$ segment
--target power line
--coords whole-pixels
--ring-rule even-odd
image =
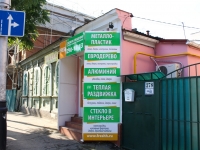
[[[182,27],[183,27],[183,25],[176,24],[172,23],[165,22],[156,20],[145,18],[134,16],[134,18],[136,18],[146,20],[155,22],[162,23],[166,24],[171,25]],[[200,28],[187,26],[184,26],[186,28],[196,29],[200,29]]]
[[[66,7],[66,3],[58,2],[60,3],[53,2],[55,1],[52,2],[50,0],[46,0],[51,2],[48,2],[51,3],[53,3],[57,5]],[[78,3],[68,0],[70,2],[74,4],[72,5],[77,5],[85,11],[86,11],[88,10],[84,8]],[[76,13],[77,13],[75,9],[74,11],[72,7],[72,10]],[[80,11],[79,13],[81,13]]]
[[[186,36],[184,27],[185,27],[183,22],[182,21],[183,29],[185,38],[186,40]]]
[[[55,14],[55,18],[56,17],[61,21],[63,22],[59,22],[57,19],[58,22],[63,24],[63,23],[69,26],[70,27],[72,27],[72,25],[70,25],[65,21],[61,19],[57,16]]]
[[[183,25],[179,25],[179,24],[172,23],[161,21],[150,19],[141,17],[133,16],[136,18],[146,20],[155,22],[162,23],[175,26],[183,27]],[[200,28],[188,26],[184,26],[184,28],[198,29],[200,29]],[[78,3],[75,3],[71,1],[71,2],[80,6]],[[83,9],[85,10],[84,7]],[[71,0],[67,0],[69,1]],[[63,4],[63,3],[62,2],[62,4]]]

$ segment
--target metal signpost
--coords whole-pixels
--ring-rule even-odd
[[[2,150],[6,149],[7,128],[6,117],[7,108],[6,105],[6,77],[7,53],[7,44],[8,36],[19,37],[20,37],[24,36],[25,18],[25,13],[20,11],[12,11],[7,9],[9,9],[11,4],[11,0],[0,0],[0,150]]]

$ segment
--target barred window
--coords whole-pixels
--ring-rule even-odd
[[[41,83],[40,85],[41,81],[41,71],[40,67],[36,67],[35,69],[34,67],[34,75],[33,80],[34,78],[33,85],[33,95],[36,96],[40,96],[40,89]]]
[[[45,65],[43,69],[43,87],[42,94],[45,96],[51,96],[51,91],[52,87],[51,82],[52,84],[52,78],[51,80],[52,76],[52,72],[51,74],[52,68],[51,70],[51,65]]]
[[[58,91],[59,77],[59,61],[57,61],[55,69],[55,82],[54,95],[58,95]]]
[[[23,96],[28,96],[28,85],[29,78],[28,74],[29,76],[28,71],[24,71],[23,76],[23,93],[22,91]]]

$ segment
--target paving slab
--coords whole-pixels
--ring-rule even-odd
[[[121,149],[117,147],[113,144],[109,142],[89,142],[81,143],[74,140],[71,140],[59,133],[57,129],[57,125],[56,121],[43,118],[40,118],[21,113],[22,112],[7,112],[7,150],[117,150]]]

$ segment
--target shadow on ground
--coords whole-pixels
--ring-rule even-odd
[[[119,150],[114,144],[107,142],[96,142],[80,143],[76,141],[72,140],[70,140],[64,136],[60,134],[57,130],[53,130],[45,128],[33,129],[29,129],[27,130],[20,127],[14,127],[8,126],[9,130],[7,132],[7,150],[110,150]]]

